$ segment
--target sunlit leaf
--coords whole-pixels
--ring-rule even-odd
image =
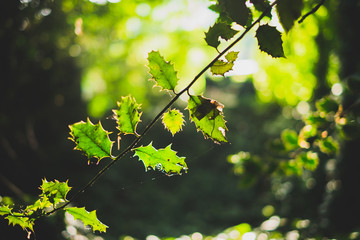
[[[281,137],[282,141],[286,149],[286,150],[290,151],[298,148],[299,147],[298,142],[298,136],[295,130],[286,129],[282,132]]]
[[[17,213],[12,213],[12,214],[5,217],[9,222],[9,226],[11,223],[13,226],[18,225],[24,230],[27,229],[29,229],[33,231],[34,221],[33,223],[34,219],[31,219],[27,217],[23,217],[23,214]]]
[[[294,26],[294,22],[301,16],[301,12],[304,6],[303,0],[278,0],[277,5],[277,14],[278,12],[280,22],[286,32],[287,32]]]
[[[270,26],[268,24],[264,25],[260,25],[256,32],[256,37],[258,41],[258,45],[260,50],[265,52],[271,56],[275,58],[280,57],[285,57],[282,44],[283,44],[281,37],[281,33],[274,27]]]
[[[162,118],[162,122],[164,125],[172,134],[173,135],[181,130],[184,123],[183,115],[180,111],[176,109],[172,109],[165,113]]]
[[[178,73],[174,70],[174,66],[163,58],[158,51],[153,51],[148,54],[148,62],[149,72],[152,76],[152,80],[154,80],[155,81],[157,86],[158,86],[163,90],[169,90],[174,92],[178,81],[177,74]]]
[[[224,106],[218,102],[214,100],[208,99],[201,96],[190,96],[188,101],[188,105],[187,109],[189,110],[191,119],[195,124],[198,130],[201,130],[203,133],[205,138],[209,137],[215,142],[219,143],[222,142],[227,142],[225,136],[225,132],[227,128],[225,124],[226,122],[224,119],[222,111]]]
[[[227,61],[219,60],[218,60],[210,67],[210,71],[215,75],[220,75],[224,76],[225,73],[231,70],[234,64],[234,62],[237,58],[237,56],[239,52],[235,52],[231,51],[233,52],[229,52],[225,57]]]
[[[1,205],[0,208],[0,216],[6,215],[7,214],[11,214],[12,207],[11,209],[9,206],[5,205]]]
[[[339,148],[339,144],[336,140],[331,137],[326,137],[326,138],[318,140],[317,144],[318,144],[319,147],[321,152],[328,154],[336,154],[338,152]]]
[[[167,174],[170,175],[176,174],[181,175],[183,171],[187,172],[187,165],[185,161],[185,157],[179,157],[175,154],[178,152],[172,150],[170,144],[164,149],[160,149],[158,150],[153,147],[151,142],[148,146],[143,146],[133,149],[135,152],[134,156],[138,156],[140,160],[144,163],[146,171],[149,168],[156,170],[162,171]]]
[[[306,152],[304,152],[298,155],[296,159],[302,164],[303,168],[309,170],[314,171],[317,167],[319,163],[319,158],[317,154],[317,153],[310,151]]]
[[[219,4],[231,19],[235,22],[242,26],[246,26],[249,21],[251,17],[251,12],[249,8],[245,5],[246,0],[235,0],[237,1],[231,0],[219,0]]]
[[[48,182],[46,179],[44,179],[40,188],[42,191],[42,192],[41,196],[45,196],[48,197],[53,204],[57,204],[57,203],[66,201],[66,196],[69,191],[70,191],[71,187],[69,187],[67,181],[66,182],[62,182],[56,181],[58,180]]]
[[[316,102],[316,106],[318,110],[327,113],[334,112],[334,113],[338,111],[339,107],[339,106],[338,102],[334,100],[329,98],[330,97],[325,97],[320,99]]]
[[[98,162],[102,159],[106,157],[112,158],[111,151],[113,143],[109,138],[110,132],[105,131],[102,126],[100,122],[94,125],[88,118],[86,123],[82,121],[71,125],[69,127],[71,131],[70,133],[71,137],[68,138],[76,143],[75,149],[83,152],[89,159],[93,157],[99,160]]]
[[[209,28],[208,32],[205,33],[205,40],[209,46],[216,48],[218,47],[220,43],[219,38],[220,37],[225,40],[228,40],[232,38],[238,31],[235,30],[230,27],[232,26],[228,24],[223,22],[218,22]]]
[[[139,112],[141,105],[136,103],[136,99],[130,96],[125,96],[127,97],[123,97],[120,99],[122,100],[117,103],[118,107],[118,109],[113,109],[114,117],[115,118],[118,125],[117,128],[119,129],[120,133],[137,135],[136,130],[137,125],[140,121],[140,119],[142,112]]]
[[[85,225],[91,226],[93,230],[93,232],[97,231],[102,232],[106,232],[106,228],[108,228],[109,227],[99,221],[96,215],[96,210],[89,212],[85,210],[85,207],[80,208],[74,207],[70,207],[72,208],[66,208],[65,211],[72,215],[74,218],[75,219],[81,220],[84,224]]]

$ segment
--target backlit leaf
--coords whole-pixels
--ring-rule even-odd
[[[317,143],[319,147],[321,152],[328,154],[334,154],[338,152],[339,148],[339,144],[336,140],[331,137],[326,137],[328,138],[320,139]]]
[[[237,1],[231,0],[219,0],[219,4],[231,19],[235,22],[242,26],[246,26],[249,21],[251,18],[251,12],[249,8],[245,5],[246,0],[235,0]]]
[[[208,32],[205,33],[205,40],[209,46],[216,48],[218,47],[220,43],[219,38],[220,37],[225,40],[228,40],[232,38],[238,31],[232,29],[230,25],[223,22],[218,22],[209,28]]]
[[[13,213],[13,214],[6,216],[5,219],[7,219],[9,221],[9,225],[12,224],[13,226],[18,225],[24,230],[27,229],[29,229],[33,231],[34,219],[31,219],[27,217],[23,217],[23,214],[17,213]]]
[[[183,115],[180,111],[176,109],[172,109],[164,114],[162,118],[162,122],[164,125],[172,134],[173,135],[181,130],[184,123]]]
[[[296,132],[296,131],[288,129],[284,129],[286,130],[282,131],[281,138],[284,145],[286,149],[286,150],[290,151],[298,148],[299,147],[298,142],[298,136]]]
[[[282,44],[281,33],[274,27],[270,26],[268,24],[264,25],[260,25],[256,32],[256,37],[258,41],[258,45],[260,50],[265,52],[271,56],[275,58],[280,57],[285,57]]]
[[[301,16],[301,12],[304,6],[303,0],[278,0],[277,5],[277,14],[278,12],[280,22],[286,32],[287,32],[294,26],[294,22]]]
[[[6,205],[1,205],[0,208],[0,216],[6,215],[7,214],[11,214],[11,212],[12,208],[8,208],[10,207]]]
[[[201,96],[190,96],[188,102],[188,106],[187,108],[189,111],[191,119],[195,124],[198,130],[201,130],[203,133],[205,138],[211,138],[213,141],[218,143],[223,142],[227,142],[225,136],[225,132],[227,129],[223,115],[222,111],[224,106],[218,102],[214,100],[208,99]]]
[[[169,90],[174,92],[178,81],[177,74],[177,73],[174,69],[173,65],[171,64],[162,57],[158,51],[153,51],[148,54],[148,62],[149,72],[152,76],[152,80],[154,80],[155,81],[157,86],[158,86],[163,90]]]
[[[169,175],[177,174],[180,175],[182,174],[182,171],[187,171],[187,165],[185,161],[185,157],[179,157],[175,154],[178,152],[172,150],[170,144],[164,149],[160,149],[158,150],[153,147],[151,142],[148,146],[143,146],[133,149],[135,152],[134,156],[138,156],[140,160],[144,163],[146,170],[150,168],[161,171]]]
[[[74,218],[75,219],[81,220],[84,224],[85,225],[91,226],[93,230],[93,232],[97,231],[102,232],[106,232],[106,228],[108,228],[109,227],[99,221],[96,215],[96,210],[89,212],[85,210],[85,207],[80,208],[74,207],[70,207],[72,208],[66,208],[65,211],[72,215]]]
[[[135,98],[134,98],[130,96],[125,96],[127,97],[123,97],[120,99],[122,100],[117,103],[118,107],[118,109],[113,109],[114,117],[115,118],[118,125],[117,128],[119,129],[120,133],[137,135],[136,130],[137,125],[140,121],[141,111],[139,114],[139,110],[141,106],[140,104],[137,104]]]
[[[105,131],[102,126],[100,122],[94,125],[88,118],[86,123],[82,121],[71,125],[69,127],[71,131],[70,133],[71,137],[69,139],[76,143],[75,149],[83,152],[87,156],[89,160],[94,157],[94,158],[98,159],[98,163],[102,159],[106,157],[112,158],[111,151],[113,143],[109,138],[110,132]]]
[[[231,51],[233,52],[229,52],[225,57],[227,61],[219,60],[218,60],[210,67],[210,71],[215,75],[220,75],[224,76],[225,73],[231,70],[237,57],[238,53],[239,52],[235,52]]]
[[[66,196],[69,191],[70,191],[71,187],[69,187],[67,181],[66,182],[62,182],[56,181],[58,180],[48,182],[46,179],[44,179],[40,188],[42,190],[42,194],[39,196],[46,196],[53,204],[57,204],[57,203],[66,201]]]

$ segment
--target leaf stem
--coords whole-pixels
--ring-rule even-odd
[[[140,135],[124,150],[115,158],[102,169],[81,189],[77,192],[63,205],[57,208],[55,208],[51,211],[44,215],[49,215],[59,210],[63,209],[80,196],[84,192],[89,188],[113,165],[122,158],[128,153],[135,147],[136,147],[141,140],[161,117],[178,99],[182,94],[186,92],[189,94],[189,90],[198,79],[222,56],[227,52],[245,36],[254,26],[262,20],[273,7],[277,2],[279,0],[275,0],[272,4],[268,6],[265,10],[250,26],[246,28],[244,32],[227,47],[222,51],[206,66],[201,70],[187,86],[174,96],[171,100],[156,116],[146,127]]]

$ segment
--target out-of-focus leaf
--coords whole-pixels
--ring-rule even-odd
[[[219,60],[218,60],[210,67],[210,71],[215,75],[220,75],[224,76],[225,73],[231,70],[232,70],[232,68],[239,52],[235,52],[231,51],[233,52],[229,52],[225,57],[227,61]]]
[[[191,119],[195,124],[198,130],[201,130],[203,133],[205,138],[209,137],[215,142],[219,143],[222,142],[227,142],[225,136],[225,132],[227,129],[222,111],[224,106],[218,102],[214,100],[205,98],[201,96],[190,96],[188,101],[188,105],[187,109],[189,110]]]
[[[135,152],[134,156],[138,156],[140,160],[144,163],[145,169],[152,168],[152,169],[161,171],[167,174],[167,175],[171,175],[176,174],[181,175],[183,171],[187,172],[187,165],[185,161],[185,157],[179,157],[175,154],[178,152],[172,150],[170,144],[164,149],[160,149],[158,150],[153,147],[151,142],[148,146],[143,146],[133,149]]]
[[[69,127],[71,131],[70,133],[71,137],[69,139],[76,143],[75,149],[83,152],[87,156],[89,160],[93,157],[98,159],[98,163],[101,159],[108,157],[112,158],[111,151],[113,143],[109,137],[110,132],[104,130],[100,122],[94,125],[88,118],[86,123],[82,121],[71,125]]]
[[[56,181],[58,180],[48,182],[46,179],[44,179],[40,188],[42,190],[42,194],[39,196],[45,196],[49,198],[50,202],[54,203],[52,204],[57,204],[57,203],[66,201],[66,196],[69,191],[70,191],[71,187],[68,186],[68,182],[62,182]]]
[[[80,208],[74,207],[70,207],[72,208],[66,208],[65,211],[72,215],[74,218],[75,219],[81,220],[84,224],[84,225],[88,225],[92,227],[94,233],[96,231],[102,232],[106,232],[106,228],[108,228],[109,227],[99,221],[96,215],[96,210],[89,212],[85,210],[85,207]]]
[[[295,130],[286,129],[282,131],[281,138],[284,145],[286,149],[286,150],[290,151],[298,148],[299,147],[298,142],[298,136]]]
[[[334,100],[329,98],[330,97],[324,97],[316,102],[316,106],[318,110],[327,113],[333,112],[336,113],[338,111],[339,107],[339,106],[338,102]]]
[[[182,130],[182,127],[184,123],[183,115],[180,111],[176,109],[172,109],[165,113],[162,118],[162,123],[164,124],[165,128],[169,130],[172,134],[173,135]]]
[[[123,97],[120,99],[122,100],[117,103],[118,107],[118,109],[113,109],[114,117],[115,118],[118,125],[117,128],[119,129],[120,133],[138,135],[136,131],[137,124],[140,122],[140,119],[142,112],[139,112],[141,105],[136,103],[136,99],[130,96],[125,96],[127,97]]]
[[[330,123],[325,117],[321,116],[316,112],[315,112],[306,117],[304,121],[308,124],[311,125],[313,125],[319,127],[326,128]]]
[[[335,154],[337,153],[339,149],[339,145],[337,141],[331,137],[326,137],[326,138],[318,140],[317,143],[319,147],[321,152],[328,154]]]
[[[286,32],[287,32],[294,26],[294,22],[301,16],[301,12],[304,6],[303,0],[278,0],[276,8],[278,13],[280,22]]]
[[[232,38],[238,31],[235,30],[230,27],[232,26],[228,24],[223,22],[218,22],[209,28],[208,32],[205,33],[205,40],[209,46],[216,48],[218,47],[220,43],[219,38],[220,37],[225,40],[228,40]]]
[[[356,139],[360,137],[360,124],[356,122],[349,122],[347,123],[339,126],[340,128],[340,130],[341,136],[345,138],[345,139],[352,140]]]
[[[11,209],[9,206],[5,205],[1,205],[0,208],[0,216],[8,214],[11,214],[12,207]]]
[[[282,44],[283,44],[281,37],[281,33],[274,27],[270,26],[268,24],[264,25],[260,25],[256,32],[256,37],[258,41],[258,45],[260,50],[265,52],[271,56],[275,58],[281,57],[285,57]]]
[[[250,9],[245,5],[246,0],[235,0],[237,1],[231,0],[219,0],[219,3],[222,8],[233,21],[242,26],[246,26],[249,21],[252,17]]]
[[[153,80],[157,83],[155,84],[161,88],[161,90],[169,90],[174,92],[178,82],[177,73],[175,70],[173,65],[162,57],[158,51],[153,51],[148,54],[148,62],[149,72],[152,76],[152,80]]]
[[[303,168],[309,170],[314,171],[317,167],[319,163],[319,158],[317,153],[310,151],[306,152],[304,152],[298,155],[296,159],[296,160],[302,164]]]
[[[305,125],[300,131],[298,139],[298,143],[301,148],[305,148],[305,149],[309,148],[312,143],[314,137],[316,136],[317,132],[317,128],[313,125]]]

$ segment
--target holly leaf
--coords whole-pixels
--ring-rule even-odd
[[[117,102],[118,108],[119,109],[113,109],[114,117],[117,123],[118,124],[117,129],[119,129],[120,133],[137,135],[136,130],[137,125],[140,121],[140,119],[142,112],[139,113],[139,109],[141,108],[141,105],[136,103],[136,100],[129,95],[130,96],[123,97],[122,96],[121,101]]]
[[[197,129],[202,131],[205,138],[211,138],[214,142],[218,143],[223,142],[227,142],[225,136],[225,132],[227,129],[222,111],[224,106],[218,102],[214,100],[205,98],[201,96],[190,96],[188,101],[188,105],[187,109],[189,110],[191,120],[195,123]]]
[[[106,232],[106,228],[108,228],[109,227],[99,221],[96,215],[96,210],[89,212],[85,210],[85,207],[80,208],[74,207],[70,207],[72,208],[66,208],[65,211],[72,215],[74,218],[75,219],[81,220],[84,224],[85,225],[91,226],[93,230],[93,232],[97,231],[102,232]]]
[[[178,132],[182,130],[182,127],[184,123],[183,115],[180,111],[176,109],[172,109],[165,113],[162,118],[162,122],[166,129],[167,129],[171,132],[173,136]]]
[[[239,52],[237,52],[231,51],[233,52],[229,52],[225,57],[227,61],[219,60],[218,60],[210,67],[210,71],[211,71],[213,75],[220,75],[224,76],[225,73],[231,70],[234,64],[234,62],[237,58]]]
[[[301,12],[304,7],[304,5],[303,0],[279,0],[277,3],[277,7],[276,7],[280,22],[286,32],[287,32],[294,26],[294,22],[301,16]]]
[[[48,182],[46,179],[44,179],[40,188],[42,190],[42,194],[39,196],[46,196],[49,200],[49,201],[55,205],[55,204],[66,201],[66,196],[69,191],[70,191],[71,187],[68,186],[68,182],[62,182],[56,181],[58,180]]]
[[[4,218],[7,219],[9,221],[9,225],[12,224],[13,226],[18,225],[24,230],[27,229],[29,229],[33,231],[34,219],[31,219],[27,217],[24,217],[24,215],[20,213],[16,213],[16,212],[9,215]]]
[[[222,8],[233,21],[242,26],[246,26],[249,21],[252,17],[250,9],[245,5],[246,0],[235,0],[237,1],[231,0],[219,0],[219,3]]]
[[[94,125],[88,117],[87,122],[82,121],[71,125],[69,125],[71,138],[68,138],[76,143],[75,150],[79,150],[83,152],[87,156],[89,160],[94,157],[94,158],[98,159],[98,163],[102,159],[108,157],[112,158],[111,151],[113,143],[109,137],[110,132],[105,131],[102,126],[100,122]]]
[[[0,216],[7,215],[11,214],[12,212],[11,213],[12,208],[8,208],[10,207],[6,205],[1,205],[0,208]]]
[[[218,47],[220,43],[219,38],[220,37],[226,41],[232,38],[238,31],[232,29],[230,25],[223,22],[218,22],[209,28],[208,32],[205,33],[205,40],[209,46],[216,48]]]
[[[138,156],[140,160],[144,163],[146,171],[152,168],[152,169],[161,171],[168,175],[172,175],[176,174],[181,175],[183,171],[187,172],[187,165],[185,161],[185,157],[179,157],[175,154],[178,152],[171,150],[171,144],[164,149],[160,149],[158,150],[153,147],[151,142],[148,146],[143,146],[133,149],[135,152],[134,156]]]
[[[149,72],[152,76],[152,80],[153,80],[157,83],[155,84],[161,88],[161,90],[169,90],[175,92],[175,88],[178,82],[177,73],[174,69],[174,66],[168,62],[162,57],[158,51],[153,51],[148,54],[148,61]]]
[[[285,57],[282,45],[281,33],[274,27],[270,26],[268,24],[264,25],[260,25],[256,32],[256,37],[258,41],[258,45],[260,50],[265,52],[271,56],[275,58],[281,57]]]

